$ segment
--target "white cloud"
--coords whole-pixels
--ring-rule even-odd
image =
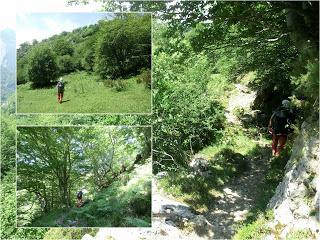
[[[48,17],[44,17],[42,21],[46,27],[40,29],[35,26],[31,28],[24,28],[22,27],[16,30],[16,46],[18,49],[18,46],[22,43],[27,41],[30,42],[35,39],[39,41],[48,38],[54,34],[58,34],[64,31],[71,31],[76,28],[80,26],[70,20],[56,21],[55,20]],[[20,14],[19,17],[20,19]]]
[[[67,6],[66,4],[67,0],[1,0],[0,15],[0,30],[6,28],[10,28],[15,29],[15,23],[16,13],[20,13],[43,12],[93,12],[97,11],[101,9],[102,4],[94,1],[90,1],[90,4],[86,5],[72,6]]]
[[[44,21],[44,22],[47,26],[48,27],[48,31],[54,32],[55,34],[60,33],[64,31],[71,31],[76,28],[78,27],[78,25],[70,20],[67,20],[63,21],[63,25],[62,26],[62,22],[58,22],[54,20],[49,18],[45,18]]]

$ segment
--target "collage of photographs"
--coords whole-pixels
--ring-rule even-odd
[[[254,1],[164,0],[5,0],[0,3],[1,129],[0,240],[208,240],[221,239],[244,240],[254,239],[275,240],[320,240],[320,152],[319,123],[319,1]]]

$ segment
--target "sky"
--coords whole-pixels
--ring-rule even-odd
[[[17,14],[16,23],[16,43],[17,47],[22,43],[27,41],[31,43],[33,39],[40,41],[49,37],[55,34],[58,34],[64,31],[69,32],[77,28],[87,25],[93,24],[98,22],[99,20],[107,18],[110,19],[112,15],[105,13],[84,13],[86,12],[78,13],[68,13],[64,12],[56,13],[23,13]]]
[[[76,12],[98,12],[101,8],[101,3],[92,1],[88,5],[70,6],[66,5],[67,0],[0,0],[0,31],[6,28],[16,29],[16,15],[20,16],[21,20],[26,21],[20,23],[26,26],[28,25],[26,17],[31,13],[55,13],[69,12],[67,13]],[[59,27],[65,26],[64,31],[68,31],[72,30],[72,27],[81,26],[86,18],[85,19],[81,19],[78,16],[78,20],[84,20],[79,22],[78,22],[75,16],[69,18],[63,17],[60,14],[60,19],[56,16],[50,19],[42,19],[46,21],[40,24],[40,29],[35,25],[33,25],[34,29],[26,30],[20,32],[19,37],[17,35],[17,41],[29,40],[31,35],[41,38],[42,37],[48,36],[49,32],[54,34],[59,33],[56,31],[60,31]],[[92,18],[88,18],[88,24],[92,23]],[[41,33],[40,35],[40,30],[43,30],[47,33]],[[47,24],[47,28],[44,28],[44,24]],[[30,19],[33,21],[35,19]]]

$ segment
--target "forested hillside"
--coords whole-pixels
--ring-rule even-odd
[[[96,232],[89,229],[18,229],[14,227],[15,214],[14,185],[15,179],[13,146],[6,154],[2,201],[4,208],[2,229],[4,238],[73,239],[92,239],[105,238],[124,239],[130,237],[134,239],[175,239],[262,239],[266,238],[317,239],[317,228],[300,229],[296,228],[302,221],[308,227],[309,218],[318,225],[319,209],[317,203],[320,189],[314,187],[319,181],[315,164],[310,165],[305,163],[319,163],[317,148],[311,146],[316,143],[319,102],[318,12],[319,2],[219,2],[178,1],[174,3],[134,1],[129,3],[121,1],[105,2],[105,11],[154,11],[153,26],[153,116],[61,116],[19,116],[16,121],[20,124],[125,124],[129,125],[153,123],[153,168],[158,189],[153,201],[158,210],[154,215],[153,228],[147,230],[133,229],[126,231],[119,229],[100,229]],[[295,114],[294,132],[290,134],[284,151],[277,157],[271,156],[271,137],[267,131],[268,121],[272,113],[284,99],[289,100]],[[5,141],[9,147],[14,144],[13,117],[9,114],[3,116],[7,124],[2,131],[7,131]],[[297,202],[310,208],[299,208],[302,218],[298,221],[293,214],[282,215],[272,206],[279,206],[286,211],[292,206],[300,206]],[[300,186],[306,197],[296,196],[290,187],[287,196],[283,191],[292,180],[293,186]],[[278,222],[280,216],[289,216],[288,226]],[[72,0],[70,4],[78,4],[82,1]],[[300,175],[294,175],[296,165]],[[293,150],[294,154],[285,168]],[[306,139],[307,145],[300,143]],[[272,205],[267,203],[272,199]]]
[[[62,32],[40,42],[34,39],[32,43],[26,42],[22,43],[17,50],[17,73],[18,93],[18,112],[25,112],[146,112],[150,111],[151,65],[151,23],[150,14],[119,14],[110,19],[104,19],[95,24],[75,29],[71,32]],[[66,92],[69,96],[61,110],[57,108],[52,98],[56,90],[54,87],[59,77],[63,77],[66,85]]]
[[[150,156],[150,128],[123,128],[87,127],[82,128],[76,127],[18,127],[17,160],[17,222],[18,226],[125,226],[150,226],[151,202],[151,168],[147,168],[144,174],[134,176],[139,179],[132,184],[134,170],[139,164],[143,165]],[[85,195],[81,203],[77,202],[76,194],[81,191]]]

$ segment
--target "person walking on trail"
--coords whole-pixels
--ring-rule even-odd
[[[271,117],[269,121],[268,129],[269,131],[272,135],[272,155],[275,156],[279,156],[280,152],[284,149],[287,139],[288,135],[292,132],[291,124],[293,123],[294,119],[293,111],[290,107],[290,102],[287,100],[283,100],[282,105],[275,110]]]
[[[60,77],[60,80],[59,78],[56,88],[57,86],[58,94],[58,101],[61,105],[63,97],[64,93],[64,83],[62,77]]]
[[[78,208],[82,206],[83,202],[82,196],[83,198],[83,193],[82,188],[77,194],[77,206]]]

